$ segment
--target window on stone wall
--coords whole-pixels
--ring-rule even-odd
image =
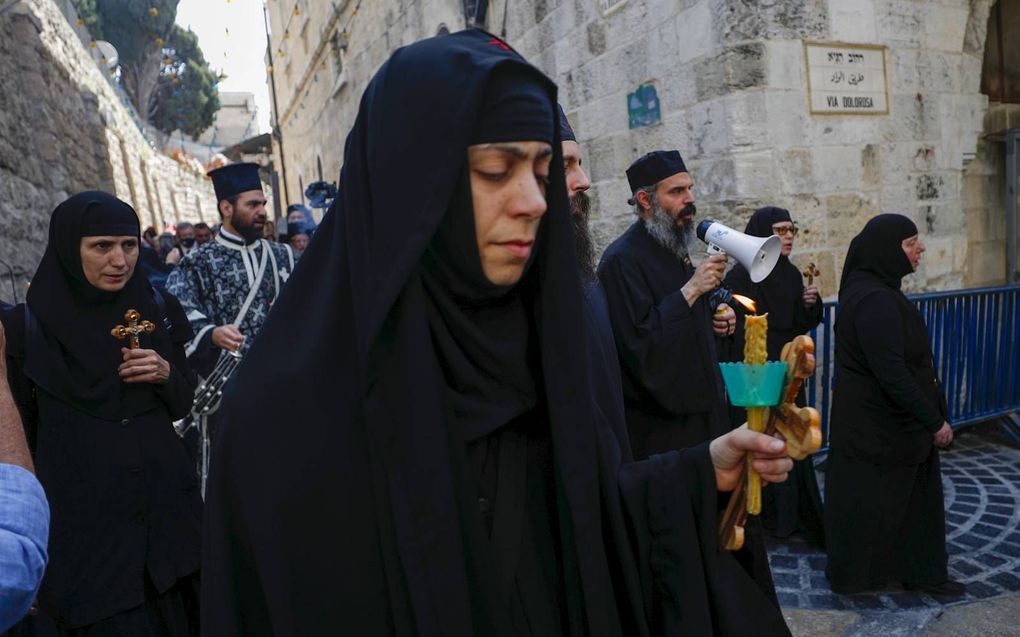
[[[1015,36],[1020,30],[1020,0],[998,0],[991,9],[989,17],[984,56],[981,91],[993,101],[1015,103],[1020,103],[1020,38]]]

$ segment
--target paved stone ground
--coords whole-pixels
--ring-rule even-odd
[[[1015,602],[1004,602],[1015,612],[1020,603],[1020,450],[1004,443],[995,425],[980,425],[959,432],[952,448],[941,456],[946,502],[950,576],[967,584],[968,592],[965,598],[946,598],[897,589],[870,595],[843,596],[832,593],[824,576],[825,554],[796,538],[770,542],[770,560],[779,597],[796,633],[795,625],[814,626],[798,634],[865,635],[921,635],[925,626],[941,617],[950,608],[996,597],[995,605],[1015,597]],[[1015,621],[997,634],[1020,635],[1020,615]]]

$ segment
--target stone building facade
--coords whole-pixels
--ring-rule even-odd
[[[877,212],[901,212],[915,219],[929,247],[922,268],[907,284],[916,291],[1006,283],[1005,129],[1019,121],[1017,106],[982,94],[982,76],[987,73],[986,36],[993,0],[481,0],[485,24],[558,82],[562,102],[575,127],[592,180],[594,228],[603,247],[633,221],[624,170],[637,156],[656,148],[678,148],[694,176],[700,218],[715,218],[740,229],[756,206],[777,205],[789,208],[801,227],[793,261],[817,263],[825,296],[833,297],[850,238]],[[466,25],[465,15],[480,2],[456,0],[384,0],[319,3],[308,0],[269,0],[278,127],[288,174],[288,200],[294,201],[299,179],[306,184],[322,162],[328,181],[334,179],[341,163],[343,143],[368,79],[396,47]],[[818,71],[808,64],[808,45],[872,50],[884,72],[875,88],[888,105],[878,113],[821,113],[810,106]],[[1008,11],[1003,34],[1020,30],[1020,11]],[[1012,7],[1017,0],[997,0]]]
[[[20,0],[0,15],[0,138],[0,258],[11,267],[16,282],[14,293],[7,284],[7,269],[0,266],[0,300],[24,300],[24,290],[42,256],[47,240],[49,216],[54,207],[69,195],[84,190],[96,189],[111,192],[135,207],[143,226],[154,225],[158,230],[181,221],[217,221],[216,201],[210,180],[198,171],[152,149],[123,98],[105,77],[89,47],[87,31],[75,25],[73,9],[66,0]]]

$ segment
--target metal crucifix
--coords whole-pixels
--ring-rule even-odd
[[[111,331],[111,335],[120,340],[129,339],[130,349],[139,349],[140,345],[138,337],[142,333],[152,333],[155,329],[155,325],[146,319],[139,322],[141,315],[137,310],[130,309],[125,313],[124,318],[128,325],[117,325]]]

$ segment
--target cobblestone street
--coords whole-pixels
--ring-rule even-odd
[[[966,583],[968,591],[965,598],[947,598],[899,589],[868,595],[843,596],[832,592],[824,575],[826,555],[796,537],[770,543],[770,560],[780,601],[786,611],[795,634],[868,635],[928,635],[929,624],[949,609],[995,598],[997,606],[1013,597],[1012,608],[1020,602],[1020,450],[1003,443],[993,425],[983,425],[960,432],[951,449],[941,455],[946,502],[950,577]],[[1020,623],[999,625],[1001,632],[972,634],[1020,635]],[[819,619],[828,627],[822,628],[816,623]],[[834,613],[830,611],[854,611],[850,613]]]

